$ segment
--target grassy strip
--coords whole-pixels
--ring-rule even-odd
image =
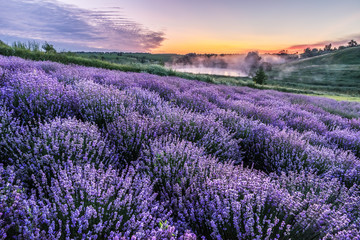
[[[323,94],[325,95],[319,94],[321,95],[317,94],[307,94],[305,95],[316,96],[324,97],[332,99],[339,101],[345,101],[360,102],[360,97],[349,96],[343,95],[335,95]]]

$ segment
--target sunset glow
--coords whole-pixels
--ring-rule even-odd
[[[33,39],[40,41],[49,41],[59,48],[71,50],[81,50],[168,53],[177,53],[182,54],[191,52],[202,53],[224,53],[229,54],[242,53],[252,50],[257,50],[264,53],[269,52],[276,52],[284,49],[290,52],[300,52],[307,47],[322,47],[326,44],[332,43],[334,47],[345,44],[351,39],[360,40],[360,34],[358,27],[360,20],[360,2],[356,0],[338,1],[300,1],[289,0],[269,1],[265,0],[249,1],[226,0],[221,2],[200,0],[169,1],[161,0],[148,1],[144,0],[124,1],[106,0],[102,1],[68,0],[51,1],[25,0],[10,0],[5,2],[0,10],[0,20],[2,27],[0,31],[0,38],[9,43],[13,41]]]

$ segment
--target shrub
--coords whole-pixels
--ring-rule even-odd
[[[338,146],[343,149],[352,151],[356,156],[360,158],[360,131],[357,131],[349,129],[345,129],[341,130],[342,129],[336,129],[336,130],[328,132],[326,136],[329,140],[330,143],[335,144]]]
[[[115,121],[109,125],[108,130],[110,139],[112,143],[116,148],[119,157],[124,165],[136,160],[139,158],[144,147],[148,142],[159,134],[161,130],[161,126],[159,122],[155,120],[145,116],[143,116],[136,112],[126,114],[126,117],[120,117]]]
[[[24,193],[23,189],[19,181],[16,180],[15,175],[14,169],[12,167],[4,168],[3,165],[0,165],[0,223],[0,236],[4,239],[10,237],[18,232],[18,228],[25,223],[27,216],[28,218],[27,209],[24,207],[23,202],[27,197]]]
[[[195,143],[198,147],[203,147],[207,153],[216,157],[221,161],[234,161],[239,164],[242,160],[241,151],[239,147],[239,140],[233,139],[233,135],[228,133],[224,128],[221,122],[216,120],[215,116],[210,114],[206,115],[184,111],[183,109],[169,107],[162,109],[162,112],[159,117],[162,120],[163,124],[162,128],[165,133],[174,135],[181,139],[183,139]]]
[[[124,93],[110,86],[104,86],[94,83],[90,81],[81,81],[75,85],[77,92],[79,96],[79,106],[78,113],[83,120],[92,122],[96,124],[101,128],[103,128],[121,116],[124,117],[128,111],[129,112],[133,110],[132,99]]]
[[[159,77],[144,73],[127,73],[44,62],[34,62],[0,56],[0,238],[23,239],[106,239],[197,239],[356,239],[359,233],[360,205],[360,168],[358,139],[360,104],[333,101],[319,98],[244,88],[211,85],[172,77]],[[76,58],[58,54],[31,52],[26,49],[0,47],[0,53],[11,54],[70,62]],[[139,70],[139,66],[121,66],[129,70]],[[92,64],[77,58],[77,63]],[[115,67],[111,64],[98,63],[102,66]]]
[[[20,168],[24,181],[32,183],[34,177],[41,178],[42,176],[38,174],[40,170],[46,173],[46,178],[49,179],[51,178],[52,169],[57,170],[68,161],[72,161],[74,164],[81,165],[90,164],[97,167],[102,166],[106,167],[113,166],[118,164],[118,159],[113,150],[109,147],[109,143],[103,137],[97,127],[92,124],[82,122],[72,118],[64,119],[57,118],[52,121],[44,124],[40,124],[37,135],[36,133],[23,144],[29,145],[29,149],[24,153],[22,159],[17,160],[21,163],[22,168]]]
[[[80,238],[103,239],[116,235],[128,237],[134,236],[140,239],[150,235],[152,230],[156,228],[160,218],[168,218],[168,214],[154,201],[155,196],[152,192],[152,187],[148,178],[138,175],[133,168],[129,168],[120,173],[110,167],[106,171],[101,165],[99,170],[88,165],[80,166],[73,165],[70,160],[65,166],[55,171],[51,171],[51,180],[44,179],[36,184],[39,199],[33,195],[28,198],[19,191],[17,185],[9,185],[13,178],[4,181],[3,172],[0,181],[0,186],[8,186],[5,188],[1,187],[2,198],[6,196],[7,201],[1,201],[0,206],[1,210],[6,209],[0,216],[1,231],[10,238],[33,239],[64,239],[69,238],[76,239]],[[41,169],[39,174],[46,175]]]
[[[233,239],[273,237],[278,236],[286,236],[290,230],[286,226],[292,218],[290,209],[295,206],[288,194],[269,182],[264,175],[239,167],[235,167],[231,164],[221,164],[215,159],[207,157],[202,149],[196,147],[191,143],[170,138],[161,138],[152,142],[149,150],[146,154],[143,170],[148,173],[154,183],[154,191],[158,193],[159,200],[173,212],[173,222],[180,231],[190,227],[199,236],[204,236],[208,239]]]
[[[42,45],[42,49],[45,50],[46,53],[56,53],[56,51],[52,44],[50,44],[46,42]]]
[[[258,68],[260,69],[256,72],[254,77],[253,78],[254,83],[262,85],[264,85],[266,82],[267,77],[263,69],[264,68]]]
[[[300,201],[301,207],[299,207],[299,212],[297,216],[297,222],[307,227],[303,231],[310,237],[316,237],[310,235],[315,231],[319,232],[318,238],[323,237],[326,235],[340,234],[344,229],[352,229],[354,225],[358,224],[358,220],[360,216],[360,206],[359,191],[358,187],[346,188],[338,179],[329,177],[322,178],[311,172],[307,173],[303,171],[299,173],[290,172],[281,174],[281,176],[274,176],[279,185],[287,189],[291,195],[296,196]],[[307,216],[307,218],[302,217]]]
[[[50,120],[56,117],[62,117],[73,116],[76,103],[76,94],[72,89],[64,86],[64,84],[60,83],[55,79],[49,77],[41,71],[34,70],[33,72],[25,73],[20,73],[22,72],[12,74],[10,81],[5,83],[5,86],[1,88],[2,93],[2,97],[9,109],[13,110],[15,116],[19,117],[24,124],[30,122],[33,124],[38,124],[38,121]]]
[[[135,173],[135,169],[130,168],[125,170],[120,176],[114,169],[103,170],[103,168],[96,169],[87,164],[83,167],[72,165],[70,161],[67,166],[59,171],[53,172],[54,176],[52,181],[48,183],[49,190],[52,194],[48,201],[53,206],[54,216],[62,221],[55,225],[55,230],[59,231],[65,235],[64,237],[76,238],[80,237],[95,238],[107,238],[112,232],[117,233],[122,233],[126,236],[136,235],[144,237],[148,232],[156,226],[157,220],[154,213],[161,212],[161,207],[154,202],[155,195],[152,192],[150,183],[148,178],[139,175]]]
[[[19,120],[13,116],[13,111],[9,111],[5,105],[3,101],[0,100],[0,149],[1,157],[0,162],[6,166],[8,165],[19,164],[19,160],[23,157],[23,153],[28,150],[28,146],[23,143],[26,142],[26,136],[30,134],[29,129],[21,124]]]
[[[134,109],[138,112],[143,115],[150,115],[154,114],[154,111],[159,111],[159,109],[161,109],[165,106],[167,106],[167,103],[160,97],[158,93],[154,92],[144,89],[132,87],[126,90],[126,93],[130,95],[133,101],[134,107]]]
[[[225,126],[230,132],[234,133],[234,138],[242,139],[240,145],[243,152],[244,162],[266,172],[275,172],[280,175],[282,172],[295,171],[299,172],[303,170],[308,171],[315,171],[318,175],[325,176],[330,176],[338,178],[349,186],[356,184],[360,181],[359,174],[360,168],[360,164],[356,157],[352,154],[338,149],[332,149],[320,146],[310,146],[307,141],[302,139],[303,136],[297,132],[285,129],[281,130],[278,128],[247,119],[243,119],[232,112],[221,112],[217,117],[223,121]]]

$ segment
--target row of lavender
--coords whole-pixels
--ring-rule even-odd
[[[1,108],[0,113],[0,146],[2,166],[0,170],[0,236],[22,239],[84,238],[193,239],[203,237],[207,239],[357,239],[360,229],[360,198],[358,186],[360,182],[360,104],[244,88],[217,86],[176,78],[111,71],[45,62],[31,62],[16,58],[0,57]],[[256,171],[243,166],[252,166]]]

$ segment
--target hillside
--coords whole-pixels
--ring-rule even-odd
[[[356,96],[360,94],[360,47],[353,47],[327,54],[310,58],[300,60],[276,66],[274,68],[273,72],[269,73],[271,80],[270,82],[275,85],[280,85],[300,89],[317,91],[330,94],[343,94]]]
[[[311,65],[336,64],[349,65],[347,64],[354,65],[352,64],[359,65],[360,63],[360,46],[356,47],[346,48],[342,50],[338,50],[334,52],[322,55],[309,58],[303,59],[293,62],[284,65],[292,66],[296,66],[294,67],[301,65],[307,66]]]

